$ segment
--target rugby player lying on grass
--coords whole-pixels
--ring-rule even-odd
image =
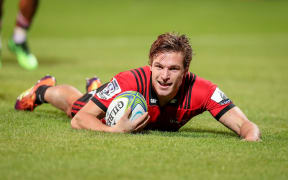
[[[100,82],[98,78],[93,78],[87,81],[87,94],[83,94],[73,87],[68,85],[59,85],[55,86],[55,78],[51,76],[46,76],[38,81],[33,87],[20,95],[17,99],[15,106],[16,110],[28,110],[33,111],[35,107],[43,103],[49,103],[59,109],[63,110],[68,116],[72,117],[71,124],[72,128],[79,129],[86,129],[98,131],[126,133],[127,132],[135,132],[144,130],[177,131],[193,117],[205,111],[209,111],[214,118],[236,133],[245,140],[250,141],[255,141],[260,140],[260,132],[257,125],[248,120],[242,111],[232,103],[216,85],[188,71],[192,57],[192,49],[186,36],[169,33],[159,35],[155,42],[151,46],[149,57],[149,65],[135,69],[119,73],[112,78],[110,82],[100,86]],[[104,119],[107,108],[115,96],[125,91],[139,91],[145,97],[148,107],[148,112],[132,122],[128,119],[130,111],[129,109],[114,127],[107,126]]]

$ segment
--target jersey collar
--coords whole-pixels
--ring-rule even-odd
[[[155,91],[152,85],[152,74],[150,77],[149,93],[149,104],[153,106],[153,105],[160,106],[159,101],[159,100]],[[177,106],[178,104],[179,98],[181,94],[180,90],[182,89],[183,82],[179,89],[175,97],[167,104],[164,106]]]

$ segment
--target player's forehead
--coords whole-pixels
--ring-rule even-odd
[[[171,66],[183,66],[184,57],[182,53],[180,52],[162,52],[158,54],[153,58],[153,60],[152,65],[156,65]]]

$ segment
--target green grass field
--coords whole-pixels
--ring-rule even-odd
[[[17,12],[17,0],[6,0],[3,27],[1,34],[3,43],[2,54],[2,62],[3,66],[0,70],[0,179],[158,179],[252,179],[288,179],[288,95],[288,72],[288,25],[287,0],[233,0],[173,1],[167,0],[151,1],[124,1],[60,0],[41,1],[40,7],[29,35],[29,40],[32,51],[37,55],[40,65],[36,71],[27,71],[20,68],[15,58],[7,49],[7,42],[11,35]],[[144,65],[148,62],[148,50],[158,34],[171,31],[185,33],[190,37],[195,53],[190,69],[198,75],[214,82],[243,110],[250,120],[258,124],[262,132],[262,141],[257,143],[243,142],[233,133],[212,118],[210,114],[206,113],[194,118],[178,132],[173,133],[152,131],[142,134],[112,134],[70,129],[70,120],[65,114],[48,105],[39,106],[34,112],[16,112],[13,108],[16,97],[24,90],[30,87],[46,73],[56,76],[58,84],[70,84],[84,91],[85,78],[96,74],[105,82],[118,72]]]

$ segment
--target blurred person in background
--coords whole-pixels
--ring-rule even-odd
[[[38,65],[38,62],[36,57],[30,52],[27,41],[27,34],[30,27],[32,23],[38,6],[39,0],[20,0],[19,3],[19,9],[13,34],[11,38],[9,39],[8,43],[8,47],[11,52],[16,55],[19,65],[25,69],[30,70],[36,69]],[[2,26],[3,8],[3,4],[4,0],[0,0],[0,31],[1,33]],[[2,43],[0,39],[0,52],[2,48]],[[0,67],[2,66],[1,59],[1,55],[0,58]]]

